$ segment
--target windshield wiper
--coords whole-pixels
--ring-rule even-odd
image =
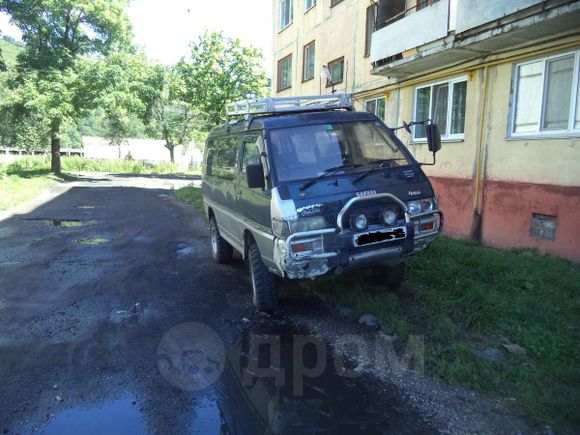
[[[319,181],[340,171],[341,170],[358,167],[363,166],[360,164],[353,164],[351,163],[325,169],[322,174],[308,181],[301,186],[300,189],[302,191],[313,185]]]
[[[384,164],[389,163],[394,161],[407,160],[404,158],[392,158],[388,159],[384,159],[376,160],[370,163],[377,165],[363,173],[353,181],[353,183],[357,183],[368,176],[375,172],[379,171],[384,168]]]

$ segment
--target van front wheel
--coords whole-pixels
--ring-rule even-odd
[[[254,242],[249,248],[248,252],[249,256],[249,264],[253,295],[253,305],[260,311],[272,311],[276,309],[278,305],[278,294],[274,275],[269,271],[263,261],[257,245]]]
[[[216,219],[212,216],[209,222],[210,239],[211,251],[213,259],[218,263],[227,263],[231,261],[233,256],[233,249],[231,245],[221,237],[217,223]]]

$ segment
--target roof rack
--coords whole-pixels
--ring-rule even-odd
[[[351,94],[332,94],[334,95],[268,98],[258,99],[250,99],[226,104],[226,112],[227,116],[251,115],[260,114],[271,114],[287,112],[299,112],[328,110],[343,109],[352,110],[353,106]]]

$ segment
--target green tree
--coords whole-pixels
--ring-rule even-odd
[[[258,97],[268,95],[270,83],[262,66],[263,56],[260,50],[242,45],[239,39],[226,38],[222,33],[206,32],[201,35],[196,43],[192,43],[190,56],[177,64],[177,69],[185,84],[186,93],[183,100],[190,102],[201,113],[206,128],[221,123],[225,120],[225,103],[253,96]]]
[[[103,71],[99,75],[104,82],[100,85],[104,90],[97,100],[96,104],[103,112],[105,120],[105,127],[103,136],[108,139],[111,144],[119,147],[129,137],[135,132],[137,121],[147,118],[149,108],[147,103],[155,93],[153,78],[154,71],[150,68],[144,55],[118,52],[107,57],[102,64]]]
[[[152,135],[165,141],[165,146],[170,154],[170,159],[173,163],[175,147],[179,145],[187,146],[195,134],[196,129],[199,128],[199,115],[187,89],[184,74],[185,70],[178,66],[167,66],[157,65],[152,67],[151,84],[154,91],[148,100],[147,118],[149,130]]]
[[[26,83],[30,94],[37,108],[41,106],[51,140],[51,170],[56,173],[61,173],[60,154],[61,128],[68,122],[75,120],[93,106],[94,102],[100,91],[97,86],[102,80],[82,81],[90,76],[89,72],[98,72],[98,68],[94,68],[95,57],[91,60],[83,59],[85,55],[96,54],[106,55],[119,48],[130,44],[130,24],[125,12],[128,0],[0,0],[0,11],[9,13],[12,22],[21,30],[25,44],[24,50],[18,55],[18,67],[21,77],[13,81],[11,90],[22,98],[18,83]],[[16,98],[15,102],[21,109],[26,108],[27,102],[21,98]]]

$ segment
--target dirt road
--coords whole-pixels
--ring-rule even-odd
[[[230,265],[216,265],[209,256],[207,227],[200,215],[173,200],[171,190],[191,180],[101,175],[91,176],[58,195],[48,196],[0,222],[0,431],[7,433],[187,433],[257,433],[269,428],[274,432],[423,433],[434,430],[395,388],[353,371],[346,361],[334,361],[323,336],[308,337],[314,330],[295,320],[307,311],[311,317],[326,312],[318,299],[288,298],[281,312],[272,318],[253,313],[246,269],[240,258]]]

